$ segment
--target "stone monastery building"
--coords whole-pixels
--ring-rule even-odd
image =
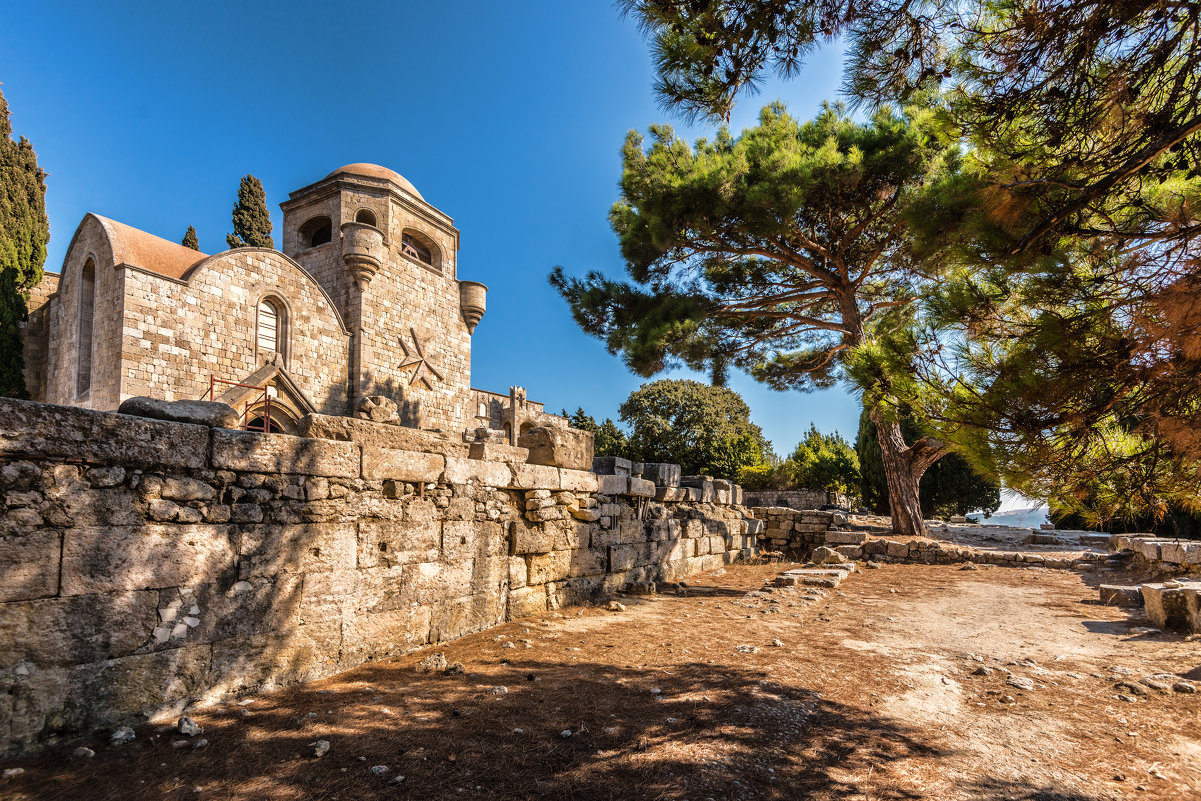
[[[472,335],[485,310],[485,285],[457,278],[459,233],[450,217],[434,207],[401,175],[380,165],[350,164],[295,192],[283,204],[282,250],[247,247],[209,256],[95,214],[86,215],[74,235],[59,276],[49,273],[32,294],[26,338],[27,385],[35,400],[112,411],[129,397],[221,400],[236,408],[246,427],[291,432],[304,414],[353,415],[363,398],[383,394],[396,402],[402,425],[456,434],[482,428],[503,430],[510,443],[530,424],[564,422],[525,400],[523,389],[514,387],[507,396],[470,388]]]

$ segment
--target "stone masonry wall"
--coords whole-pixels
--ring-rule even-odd
[[[467,459],[463,443],[408,429],[380,425],[381,437],[342,441],[240,432],[30,402],[0,401],[0,754],[105,727],[176,714],[189,705],[321,676],[621,588],[628,583],[678,579],[752,553],[752,526],[739,507],[714,503],[720,493],[672,490],[643,479],[526,464],[511,457],[522,449],[502,449],[510,461],[490,461],[487,446],[471,448],[484,458]],[[379,444],[415,444],[411,450]]]

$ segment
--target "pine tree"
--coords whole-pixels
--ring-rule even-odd
[[[260,180],[250,174],[241,179],[238,195],[238,201],[233,208],[232,217],[234,232],[226,237],[229,248],[250,247],[273,248],[272,225],[266,203],[265,192]]]
[[[200,250],[197,233],[194,227],[190,225],[181,243],[184,246],[197,251]]]
[[[45,210],[45,173],[38,167],[36,155],[30,143],[23,137],[14,143],[7,102],[0,92],[0,396],[28,397],[23,375],[24,365],[22,340],[19,324],[27,318],[28,291],[41,281],[49,236],[49,225]]]
[[[623,149],[622,199],[609,212],[632,283],[611,280],[594,271],[582,279],[568,278],[560,267],[550,275],[583,330],[600,338],[635,371],[646,377],[680,364],[716,374],[730,365],[777,390],[826,388],[846,379],[862,391],[877,425],[888,471],[893,529],[902,534],[924,533],[917,490],[920,476],[947,451],[943,442],[932,438],[904,439],[895,410],[915,392],[907,331],[918,313],[918,297],[941,273],[937,251],[915,252],[905,213],[926,184],[958,171],[958,153],[939,138],[935,118],[920,107],[880,110],[862,123],[852,119],[843,107],[827,105],[814,120],[800,124],[778,102],[762,109],[759,125],[734,137],[726,128],[690,147],[666,125],[651,126],[651,147],[632,131]]]

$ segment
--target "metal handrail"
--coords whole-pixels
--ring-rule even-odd
[[[239,416],[239,420],[242,430],[271,433],[271,397],[268,391],[270,385],[252,385],[218,378],[210,373],[210,401],[215,400],[215,388],[217,384],[259,390],[263,393],[252,401],[248,401]],[[261,401],[263,405],[263,422],[261,426],[251,425],[249,415],[252,408]]]

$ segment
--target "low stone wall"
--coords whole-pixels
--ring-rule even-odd
[[[856,499],[844,494],[831,492],[808,490],[764,490],[752,491],[746,490],[744,494],[744,504],[749,507],[785,507],[797,510],[814,510],[830,506],[846,511],[851,511]]]
[[[0,522],[0,753],[106,727],[177,714],[189,704],[211,702],[257,689],[313,679],[520,617],[615,591],[632,582],[672,581],[752,553],[756,521],[746,521],[739,507],[721,504],[712,488],[682,493],[643,479],[514,462],[518,449],[469,448],[431,434],[350,424],[342,440],[266,435],[0,399],[0,487],[5,504]]]
[[[1121,534],[1110,537],[1110,549],[1116,551],[1128,549],[1133,552],[1137,560],[1145,566],[1162,569],[1171,572],[1201,572],[1201,541],[1180,540],[1159,537],[1149,534]]]

